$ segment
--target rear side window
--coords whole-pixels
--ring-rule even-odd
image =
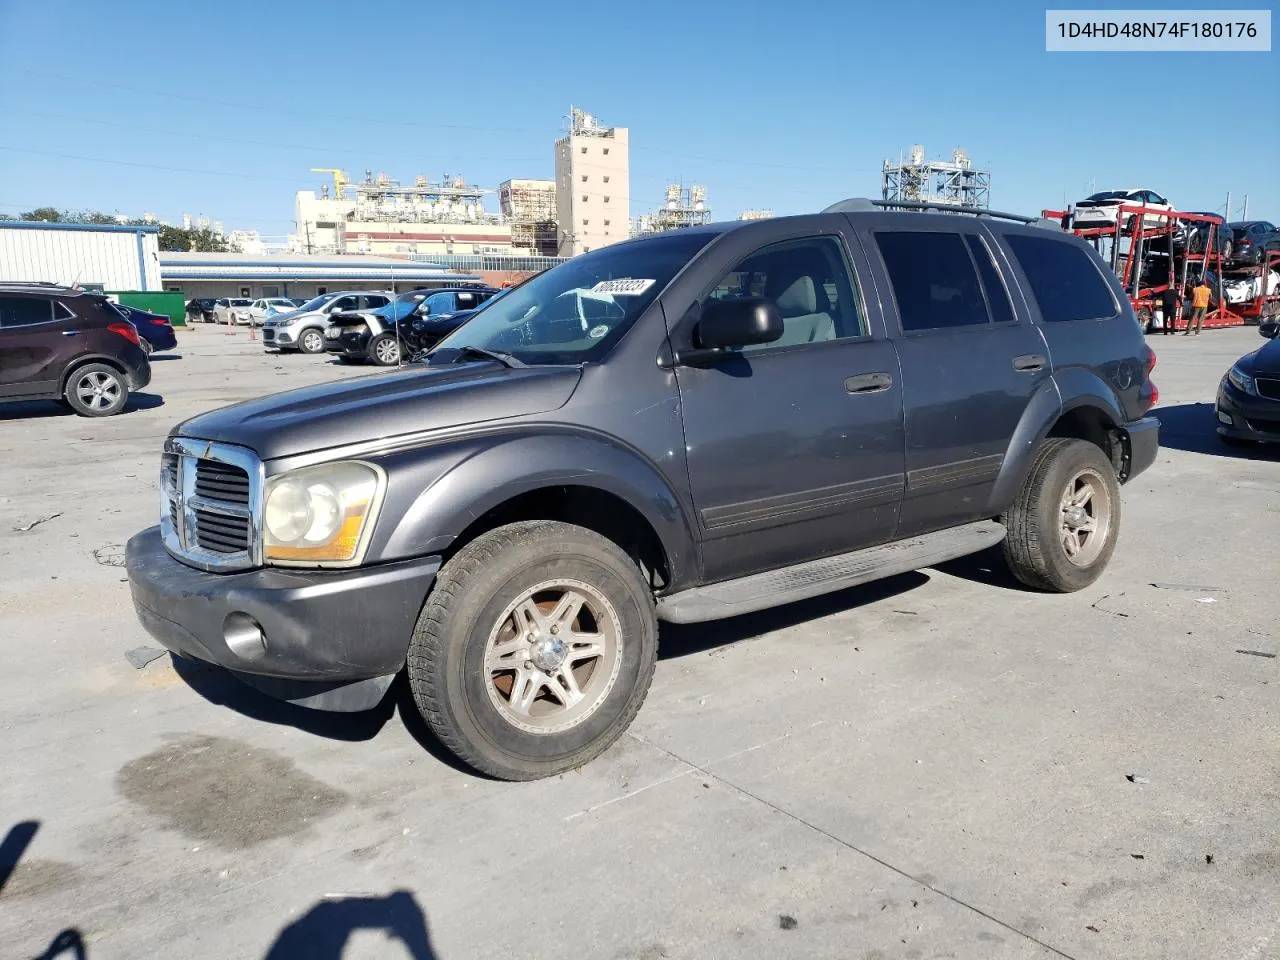
[[[1085,251],[1071,243],[1053,239],[1006,233],[1005,238],[1025,273],[1044,320],[1049,322],[1100,319],[1116,316],[1118,311],[1110,288],[1094,262]]]
[[[947,232],[896,231],[875,233],[875,239],[889,275],[904,333],[985,325],[990,319],[974,263],[960,234]]]
[[[2,296],[0,300],[0,328],[20,327],[49,322],[54,319],[52,300],[42,298]]]

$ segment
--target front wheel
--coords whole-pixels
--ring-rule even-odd
[[[297,342],[300,351],[307,354],[317,354],[325,351],[325,343],[324,338],[320,331],[315,329],[307,329],[302,332]]]
[[[1036,450],[1026,482],[1003,519],[1008,530],[1003,549],[1010,571],[1025,585],[1052,592],[1073,592],[1088,586],[1100,576],[1112,556],[1118,537],[1120,518],[1120,491],[1115,469],[1099,447],[1082,439],[1049,438]]]
[[[105,364],[88,364],[74,371],[68,379],[64,392],[65,400],[74,412],[85,417],[105,417],[119,413],[127,402],[129,391],[123,375],[115,369]]]
[[[462,760],[483,773],[505,780],[533,780],[577,768],[602,753],[624,732],[640,709],[652,680],[657,654],[657,627],[653,599],[637,564],[612,542],[585,528],[554,521],[529,521],[499,527],[468,544],[442,568],[418,620],[409,648],[407,670],[416,704],[435,736]]]
[[[395,336],[386,332],[375,337],[369,345],[368,351],[370,359],[376,364],[382,366],[394,366],[399,363],[401,354],[400,345]]]

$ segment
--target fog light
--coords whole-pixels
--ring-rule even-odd
[[[1218,409],[1217,414],[1217,418],[1219,422],[1230,426],[1233,422],[1232,417],[1228,414]]]
[[[239,612],[228,614],[224,622],[224,639],[230,651],[238,657],[245,660],[256,660],[262,658],[266,651],[265,637],[259,624],[247,614]]]

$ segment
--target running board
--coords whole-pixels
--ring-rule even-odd
[[[705,622],[762,610],[916,570],[978,552],[1003,541],[1006,527],[994,521],[982,521],[904,540],[687,590],[659,599],[656,612],[660,619],[675,623]]]

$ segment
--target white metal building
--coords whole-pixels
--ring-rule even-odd
[[[0,281],[50,282],[106,291],[156,291],[162,289],[158,244],[158,226],[99,225],[20,221],[0,221]]]
[[[198,253],[166,252],[161,255],[160,264],[165,290],[180,291],[189,299],[199,297],[309,297],[338,290],[399,290],[479,281],[476,274],[455,272],[437,265],[392,258],[355,255],[328,256],[297,254],[252,256],[236,253]]]

